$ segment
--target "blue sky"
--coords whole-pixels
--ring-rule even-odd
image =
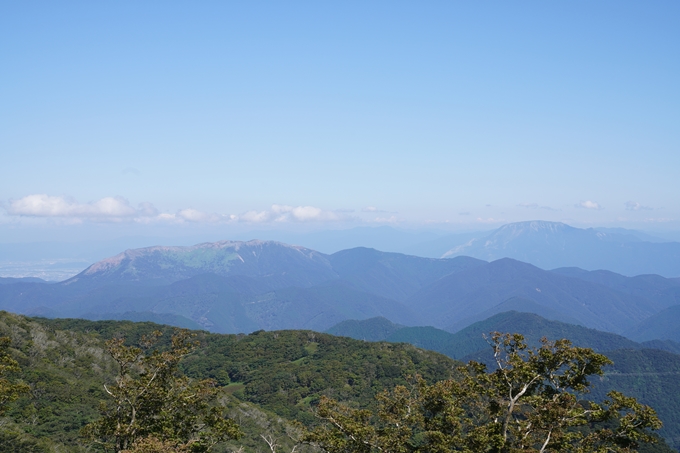
[[[536,219],[562,221],[577,226],[618,226],[641,229],[680,230],[680,26],[680,2],[583,2],[120,2],[4,2],[0,7],[0,232],[6,241],[64,233],[148,234],[216,227],[223,231],[270,228],[307,229],[378,225],[456,230],[488,229],[506,222]]]

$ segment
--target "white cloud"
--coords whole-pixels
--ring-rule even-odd
[[[160,212],[152,203],[144,202],[135,207],[122,197],[106,197],[93,202],[81,203],[70,198],[40,194],[34,194],[15,200],[9,200],[4,206],[7,220],[23,218],[25,222],[32,218],[36,221],[49,218],[62,223],[81,223],[86,221],[105,222],[120,222],[127,221],[143,224],[166,223],[207,223],[214,224],[245,223],[262,224],[266,223],[287,222],[295,223],[360,221],[359,217],[346,210],[327,210],[313,206],[305,205],[296,206],[273,204],[269,210],[250,210],[238,215],[211,213],[192,208],[180,209],[174,212]],[[379,221],[393,221],[390,219],[382,219]]]
[[[214,223],[222,220],[224,216],[213,214],[206,213],[195,209],[188,208],[178,211],[177,216],[180,219],[192,222],[205,223]]]
[[[251,210],[237,216],[230,216],[230,218],[239,222],[250,223],[289,222],[320,222],[350,220],[353,218],[342,212],[325,210],[312,206],[295,206],[273,204],[270,210],[262,211]]]
[[[294,206],[273,204],[271,209],[261,211],[253,210],[247,211],[239,215],[233,215],[212,214],[190,208],[181,210],[173,215],[165,215],[161,214],[157,218],[161,220],[180,222],[186,221],[200,223],[234,223],[232,222],[261,224],[279,222],[319,222],[349,220],[352,218],[341,212],[324,210],[313,206]]]
[[[17,216],[38,217],[47,217],[104,219],[118,219],[157,215],[157,210],[149,203],[142,203],[137,210],[130,205],[128,201],[121,197],[106,197],[90,203],[79,203],[74,200],[62,197],[43,194],[32,194],[17,200],[10,200],[7,210],[8,214]]]
[[[272,217],[271,212],[267,211],[262,211],[260,212],[251,210],[239,216],[235,216],[237,220],[241,222],[252,223],[263,223],[271,221]]]
[[[157,220],[164,221],[176,221],[177,219],[176,215],[167,213],[160,213],[156,218]]]
[[[637,211],[642,210],[652,210],[653,208],[646,206],[644,206],[637,202],[631,201],[629,201],[624,204],[627,210]]]
[[[336,220],[338,216],[331,212],[325,212],[319,208],[314,207],[310,206],[302,206],[294,208],[289,212],[293,218],[299,221],[327,220]]]
[[[589,200],[585,201],[582,201],[574,207],[581,208],[597,210],[600,210],[605,209],[597,203]]]

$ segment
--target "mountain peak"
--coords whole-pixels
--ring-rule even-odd
[[[312,283],[303,277],[303,269],[318,277],[311,280],[316,283],[337,277],[325,255],[310,249],[271,241],[252,240],[245,241],[225,241],[209,242],[188,246],[155,246],[137,249],[129,249],[115,256],[99,261],[65,283],[69,284],[81,280],[104,279],[118,281],[157,281],[172,282],[206,273],[213,273],[219,275],[284,276],[291,265],[302,272],[299,276],[302,280],[293,279],[299,286],[307,286]],[[283,279],[290,279],[293,275],[288,275]]]
[[[492,233],[492,237],[494,235],[511,233],[518,234],[525,234],[535,232],[545,232],[554,233],[575,230],[577,229],[561,222],[554,222],[538,220],[534,220],[532,221],[527,221],[511,223],[502,226]]]
[[[556,239],[560,239],[566,235],[580,231],[587,231],[576,228],[560,222],[554,222],[535,220],[507,224],[500,227],[484,238],[473,239],[464,244],[450,250],[443,255],[443,258],[447,258],[463,254],[463,255],[470,254],[471,256],[491,261],[509,255],[500,255],[488,254],[484,257],[476,255],[470,253],[471,250],[482,248],[486,250],[504,250],[514,243],[530,241],[539,241],[542,243],[551,242]]]
[[[191,246],[153,246],[136,249],[129,249],[119,254],[109,258],[104,259],[88,267],[83,273],[83,275],[90,275],[108,271],[116,268],[126,261],[133,261],[153,255],[165,255],[170,254],[179,255],[183,255],[214,251],[215,252],[230,249],[237,252],[244,248],[251,248],[256,256],[263,247],[284,247],[300,251],[305,249],[304,247],[294,246],[273,241],[256,240],[246,241],[235,241],[225,240],[214,242],[207,242],[198,244]]]
[[[444,254],[443,259],[464,255],[488,261],[494,261],[501,258],[508,257],[532,264],[543,269],[552,269],[562,267],[577,267],[589,270],[606,269],[626,275],[633,275],[655,273],[667,276],[676,276],[680,271],[679,259],[680,253],[680,243],[653,243],[639,237],[639,233],[633,230],[610,230],[575,228],[564,223],[534,220],[507,224],[500,227],[484,237],[471,240],[450,250]]]

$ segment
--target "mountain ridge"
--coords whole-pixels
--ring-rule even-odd
[[[592,228],[584,229],[573,227],[563,223],[536,220],[506,224],[480,238],[475,238],[446,252],[442,257],[451,257],[465,255],[488,261],[493,261],[503,258],[511,258],[532,264],[544,269],[551,269],[563,267],[577,267],[589,270],[605,269],[628,276],[644,274],[657,274],[667,277],[680,277],[680,242],[648,242],[643,234],[642,239],[631,232],[603,231]]]
[[[93,264],[79,274],[61,283],[67,285],[75,283],[106,279],[132,282],[149,281],[158,281],[170,283],[205,273],[214,273],[218,275],[241,275],[262,277],[277,275],[285,279],[291,285],[311,286],[322,281],[338,277],[333,272],[326,256],[313,250],[272,241],[251,240],[246,242],[240,241],[224,241],[197,244],[192,246],[157,246],[127,250],[119,254]],[[286,264],[294,263],[295,267],[288,266],[283,271],[281,263]],[[271,258],[277,258],[278,262]]]
[[[196,244],[190,247],[159,246],[127,251],[96,264],[72,279],[56,284],[21,282],[0,285],[0,308],[26,314],[97,319],[103,316],[117,317],[127,313],[128,318],[177,315],[214,332],[235,333],[266,329],[306,328],[324,330],[345,319],[365,319],[380,315],[403,325],[430,325],[453,332],[498,313],[510,310],[530,311],[547,318],[618,333],[628,332],[644,320],[669,307],[680,304],[680,280],[651,275],[628,277],[607,271],[590,271],[574,268],[561,268],[550,271],[510,258],[487,262],[476,258],[460,256],[448,259],[424,258],[360,247],[326,255],[304,247],[255,240]]]
[[[463,327],[460,322],[488,310],[512,297],[522,297],[553,309],[558,309],[565,315],[575,319],[584,326],[619,333],[661,309],[659,303],[634,295],[625,294],[598,284],[545,271],[533,265],[508,258],[503,258],[478,267],[451,274],[424,288],[406,301],[407,306],[418,307],[424,319],[436,327],[451,331]]]

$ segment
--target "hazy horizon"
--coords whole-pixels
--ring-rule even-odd
[[[110,241],[129,237],[225,239],[258,231],[281,231],[292,234],[388,225],[405,231],[450,234],[493,229],[507,223],[530,220],[561,221],[576,227],[623,227],[675,238],[680,228],[677,170],[680,166],[680,63],[679,3],[603,1],[560,4],[356,2],[248,3],[6,3],[0,7],[0,58],[5,69],[0,87],[0,243]]]
[[[36,277],[51,281],[62,281],[77,274],[93,263],[131,249],[158,246],[190,246],[206,242],[263,240],[301,246],[328,254],[356,247],[367,247],[386,252],[394,252],[431,258],[444,258],[449,250],[467,243],[472,239],[481,239],[493,234],[498,228],[463,231],[451,231],[439,229],[404,229],[387,225],[357,227],[341,229],[321,229],[302,231],[293,229],[283,230],[279,229],[228,231],[204,231],[178,235],[175,229],[172,235],[161,236],[141,235],[137,236],[49,238],[43,240],[8,242],[0,242],[0,277]],[[617,228],[594,228],[598,232],[630,234],[645,242],[680,242],[680,232],[655,232]]]

